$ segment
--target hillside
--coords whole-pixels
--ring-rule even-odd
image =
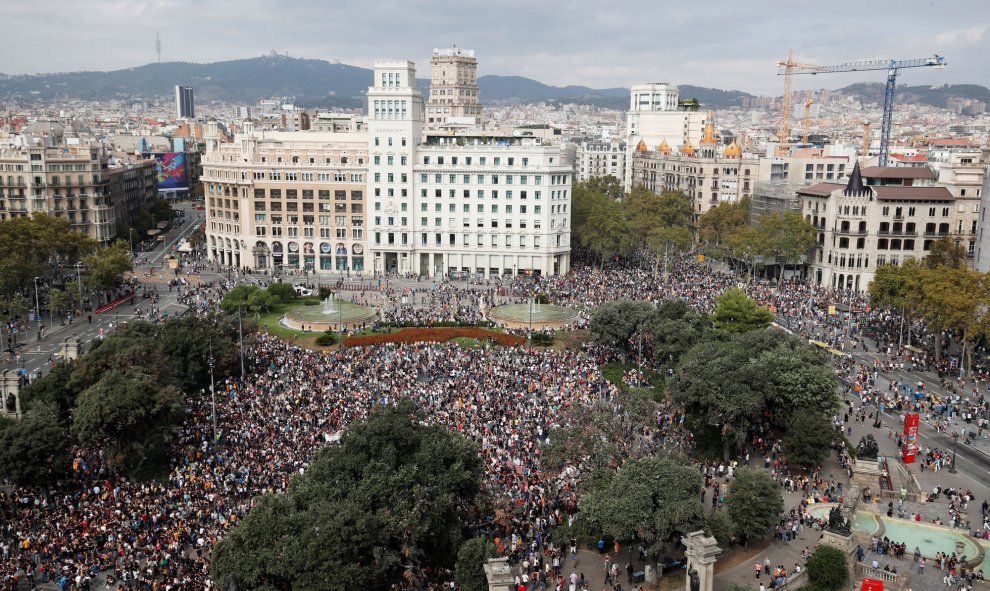
[[[252,104],[262,99],[283,98],[301,106],[343,107],[358,108],[364,106],[364,95],[373,77],[369,69],[321,60],[294,58],[278,55],[267,55],[261,57],[203,64],[180,62],[155,63],[128,69],[105,72],[96,71],[32,75],[0,76],[0,96],[26,102],[64,99],[103,100],[171,96],[176,84],[194,86],[197,104],[215,101]],[[627,108],[629,92],[626,88],[595,89],[583,86],[555,87],[525,77],[488,75],[478,78],[481,97],[485,103],[511,103],[550,102],[590,104],[620,109]],[[737,105],[745,93],[684,85],[680,88],[685,98],[697,98],[703,105],[715,108]],[[430,80],[418,79],[418,86],[427,92]]]
[[[910,103],[923,104],[946,109],[948,99],[953,97],[975,99],[990,104],[990,89],[979,85],[957,84],[958,85],[926,86],[915,86],[899,85],[896,90],[895,99],[897,103]],[[885,85],[881,83],[857,83],[845,87],[837,91],[848,96],[853,96],[863,101],[883,104]]]

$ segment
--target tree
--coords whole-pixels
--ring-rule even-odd
[[[437,425],[425,425],[407,400],[394,406],[376,408],[366,422],[353,424],[346,429],[338,446],[319,449],[305,473],[295,477],[285,495],[265,496],[214,549],[211,574],[215,581],[226,581],[229,575],[241,587],[253,589],[351,589],[355,580],[370,588],[386,588],[399,582],[421,582],[424,570],[453,567],[462,538],[461,525],[480,491],[482,466],[477,446],[462,436],[449,433]]]
[[[947,237],[943,237],[932,242],[928,255],[924,260],[925,265],[930,269],[934,270],[940,267],[944,267],[960,269],[969,267],[968,258],[968,254],[965,248]]]
[[[818,589],[822,591],[837,591],[848,587],[850,577],[847,555],[841,550],[827,544],[819,544],[813,552],[806,565],[810,582]]]
[[[829,417],[817,412],[792,412],[788,423],[788,427],[784,445],[784,449],[789,464],[801,467],[810,471],[830,454],[832,443],[836,435],[836,430]]]
[[[756,258],[766,256],[770,251],[770,246],[766,234],[753,226],[743,226],[725,235],[725,249],[731,257],[739,259],[745,262],[749,269],[747,280],[751,279],[756,274]]]
[[[70,308],[70,296],[64,291],[57,288],[51,288],[48,293],[48,303],[47,307],[50,315],[60,317],[64,322],[65,314]]]
[[[722,202],[701,215],[698,222],[700,240],[715,245],[721,245],[725,240],[727,236],[746,226],[749,222],[750,208],[750,200],[746,198],[736,202]]]
[[[594,311],[589,322],[589,332],[592,339],[603,346],[619,349],[624,355],[628,355],[630,351],[630,345],[629,340],[644,322],[654,314],[654,307],[648,302],[625,300],[604,303]]]
[[[0,221],[0,297],[8,300],[28,285],[32,284],[35,277],[40,277],[43,282],[52,282],[60,276],[63,271],[96,249],[96,241],[74,230],[67,219],[38,212],[29,217],[20,216]]]
[[[623,199],[622,206],[630,230],[640,243],[645,242],[652,229],[659,227],[670,227],[689,228],[692,218],[692,207],[690,197],[682,192],[676,191],[665,191],[659,194],[653,192],[641,186],[637,186]]]
[[[293,285],[286,283],[277,282],[270,285],[267,288],[268,295],[274,297],[281,303],[288,303],[297,299],[298,295]]]
[[[716,299],[716,307],[712,316],[712,320],[716,328],[737,333],[761,329],[766,327],[774,320],[774,314],[768,308],[758,307],[755,301],[738,288],[730,288]]]
[[[708,317],[703,315],[689,307],[681,300],[673,300],[664,302],[646,322],[645,328],[656,363],[670,367],[676,366],[683,355],[699,342],[707,329],[711,327],[711,322]]]
[[[990,303],[990,275],[977,272],[964,267],[938,267],[927,275],[921,288],[923,297],[922,309],[926,317],[933,325],[955,331],[961,335],[963,354],[963,365],[967,378],[972,372],[972,343],[990,334],[990,315],[987,308]]]
[[[24,486],[41,486],[53,484],[66,473],[69,464],[68,443],[68,434],[53,410],[42,406],[26,413],[22,419],[5,425],[0,425],[0,472],[14,484]]]
[[[688,533],[704,523],[704,510],[699,499],[704,483],[697,470],[687,463],[668,459],[645,458],[625,463],[617,472],[596,482],[580,500],[581,515],[592,528],[604,535],[619,540],[637,539],[643,541],[650,549],[652,555],[659,556],[667,542],[673,540],[676,535]]]
[[[116,243],[85,259],[87,278],[88,284],[98,290],[108,290],[116,288],[122,282],[124,274],[133,270],[133,262],[128,243],[124,241],[117,241]]]
[[[182,395],[172,386],[163,387],[151,377],[132,368],[107,372],[97,383],[87,389],[79,396],[78,403],[72,414],[72,433],[83,444],[103,447],[112,465],[120,465],[132,475],[140,473],[148,459],[156,462],[161,460],[183,419]]]
[[[130,323],[119,331],[100,340],[95,341],[87,354],[78,361],[70,379],[70,386],[80,392],[95,384],[107,374],[129,368],[133,368],[151,377],[156,384],[167,384],[172,382],[171,367],[163,354],[158,329],[149,323],[139,321]]]
[[[729,515],[736,528],[736,532],[747,544],[750,539],[761,539],[770,533],[772,527],[777,524],[780,514],[783,510],[783,500],[778,487],[769,473],[758,469],[742,468],[737,470],[729,488],[726,504]]]
[[[195,392],[207,387],[210,382],[210,372],[208,358],[213,356],[215,364],[215,372],[222,376],[232,372],[238,362],[238,349],[233,339],[236,334],[231,326],[224,331],[223,318],[218,316],[209,318],[186,315],[170,320],[164,324],[160,333],[162,352],[172,370],[171,374],[175,385],[185,392]]]
[[[726,549],[730,548],[734,542],[736,527],[727,511],[719,510],[708,513],[705,520],[707,533],[715,538],[721,548]]]
[[[787,211],[780,214],[775,214],[763,217],[756,226],[757,231],[764,236],[767,253],[773,256],[782,266],[778,280],[782,281],[784,275],[783,271],[789,263],[798,262],[806,255],[815,244],[817,233],[815,228],[797,212]]]
[[[70,382],[76,367],[76,362],[64,361],[54,365],[48,374],[31,382],[21,393],[22,399],[29,410],[40,410],[48,408],[56,415],[62,425],[67,426],[71,417],[71,411],[75,406],[78,395],[81,391]]]
[[[487,591],[488,587],[487,577],[484,570],[484,565],[489,557],[495,556],[494,549],[489,541],[483,538],[472,538],[461,545],[457,555],[456,572],[456,579],[463,591]]]
[[[632,250],[635,244],[620,203],[609,199],[601,199],[592,204],[584,226],[580,229],[580,234],[583,245],[597,256],[601,266],[613,257],[626,254]]]

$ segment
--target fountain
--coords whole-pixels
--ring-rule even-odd
[[[341,326],[355,326],[372,320],[377,314],[376,309],[343,300],[335,300],[332,295],[323,300],[309,305],[303,304],[289,311],[280,321],[282,325],[295,330],[303,330],[315,332],[329,330],[340,330]]]
[[[526,328],[531,327],[535,329],[550,328],[559,328],[577,318],[577,310],[568,307],[538,303],[535,297],[530,297],[525,302],[516,304],[505,304],[493,307],[487,310],[487,318],[513,328]]]
[[[537,301],[535,297],[529,297],[529,313],[533,315],[539,315],[540,311],[540,305]]]
[[[334,307],[334,301],[331,296],[327,296],[323,303],[322,308],[322,314],[327,315],[337,314],[338,312],[337,308]]]

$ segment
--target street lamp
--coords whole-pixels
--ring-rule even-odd
[[[957,447],[959,436],[959,431],[952,433],[953,443],[953,452],[951,466],[949,469],[949,473],[955,474],[957,473],[956,466],[956,459]]]
[[[212,424],[214,445],[218,439],[217,434],[216,403],[214,375],[215,359],[212,350],[212,339],[209,342],[209,356],[207,361],[210,372],[211,386],[210,384],[212,407]]]
[[[129,229],[129,233],[130,249],[133,256],[134,253],[134,246],[132,234],[133,234],[133,228],[129,226],[128,231]]]
[[[243,348],[243,326],[242,322],[243,312],[243,305],[239,305],[238,308],[239,332],[239,342],[240,358],[241,378],[243,382],[245,375],[244,353]]]
[[[41,322],[40,313],[39,292],[38,285],[39,277],[35,277],[34,282],[36,305],[35,313],[36,319],[38,326],[38,338],[40,341],[41,335]]]

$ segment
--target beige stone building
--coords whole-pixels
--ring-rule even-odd
[[[458,125],[472,125],[481,123],[482,112],[477,81],[477,61],[473,51],[455,47],[454,48],[434,49],[431,61],[431,84],[429,96],[425,108],[426,122],[427,126]]]
[[[0,148],[0,220],[42,212],[69,220],[74,230],[84,233],[104,245],[110,244],[117,236],[117,228],[133,219],[157,197],[156,176],[153,160],[143,160],[111,166],[111,161],[103,147],[96,144],[63,145],[59,123],[45,122],[50,133],[42,143]]]
[[[969,212],[958,210],[959,201],[945,186],[934,186],[932,172],[926,168],[870,167],[860,170],[858,164],[845,183],[820,183],[798,189],[802,214],[818,230],[817,243],[809,262],[809,279],[815,284],[866,291],[878,267],[887,264],[899,265],[908,260],[926,258],[934,240],[945,237],[959,241],[968,240],[969,234],[960,235],[956,230],[961,219],[969,217]]]
[[[233,142],[211,141],[203,160],[203,181],[207,208],[207,246],[209,258],[222,264],[247,269],[271,271],[366,272],[368,138],[365,132],[349,131],[353,127],[338,125],[342,132],[290,132],[252,131],[236,135]]]

